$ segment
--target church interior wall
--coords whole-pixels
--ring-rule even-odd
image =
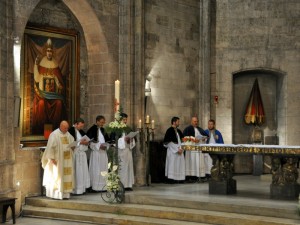
[[[145,71],[146,75],[150,75],[152,79],[150,83],[151,93],[147,100],[147,106],[146,113],[152,116],[157,122],[157,128],[155,134],[155,139],[162,139],[165,131],[171,125],[170,121],[173,116],[178,116],[181,120],[181,130],[190,122],[190,117],[198,112],[197,107],[197,103],[199,83],[198,73],[199,73],[199,1],[158,1],[146,1],[145,6]]]
[[[300,133],[298,124],[300,117],[294,113],[300,106],[295,93],[299,93],[299,88],[297,76],[299,69],[299,47],[297,43],[299,40],[298,24],[299,18],[299,4],[294,1],[285,2],[263,1],[229,1],[216,1],[216,91],[219,98],[219,102],[216,108],[216,114],[217,126],[224,136],[225,143],[230,143],[247,142],[239,138],[235,139],[234,134],[246,135],[245,125],[238,124],[234,124],[235,120],[241,120],[244,118],[233,118],[236,116],[242,117],[234,113],[234,105],[243,105],[247,104],[248,99],[240,99],[234,102],[233,90],[234,81],[233,75],[235,71],[256,70],[264,69],[274,71],[283,74],[274,88],[277,94],[275,102],[275,98],[273,94],[272,100],[277,107],[266,107],[267,115],[266,120],[265,135],[269,135],[276,130],[276,134],[281,145],[299,145],[299,140],[296,135]],[[242,158],[235,158],[235,171],[243,173],[251,173],[252,161],[252,157],[246,157]],[[260,81],[260,86],[263,100],[271,96],[267,91],[271,91],[271,86],[275,86],[274,80],[270,79]],[[253,77],[250,76],[243,81],[252,85]],[[246,90],[240,89],[235,95],[243,95]],[[277,126],[277,130],[273,128]]]
[[[16,169],[14,164],[16,156],[14,149],[18,146],[17,132],[17,128],[14,128],[14,124],[13,107],[12,107],[14,100],[14,87],[13,64],[13,44],[14,36],[12,28],[13,26],[13,1],[0,1],[0,14],[2,15],[0,19],[0,95],[0,120],[1,124],[0,135],[1,140],[0,155],[0,197],[15,197],[20,198],[20,193],[17,189],[15,181]],[[16,206],[17,207],[21,206],[18,202]]]
[[[296,125],[300,118],[291,112],[300,106],[296,100],[293,104],[289,97],[296,98],[292,93],[299,92],[299,88],[297,76],[297,71],[299,71],[299,53],[298,55],[299,47],[297,43],[298,31],[299,26],[296,21],[299,21],[299,4],[294,1],[285,2],[263,1],[243,1],[239,2],[229,0],[224,2],[217,1],[216,28],[216,65],[217,80],[216,84],[220,99],[216,114],[218,127],[224,133],[225,143],[232,143],[232,115],[233,97],[232,93],[233,83],[233,79],[232,75],[235,71],[239,71],[251,69],[268,69],[280,72],[286,74],[282,82],[284,89],[286,84],[286,91],[281,92],[284,96],[280,96],[281,100],[278,107],[285,111],[281,111],[278,116],[286,118],[286,125],[283,118],[278,126],[279,144],[299,144],[295,134],[299,134],[299,128],[293,125],[293,131],[289,133],[288,127],[292,125],[291,120]]]

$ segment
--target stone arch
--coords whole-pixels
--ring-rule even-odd
[[[103,85],[103,81],[106,81],[105,85],[109,86],[109,88],[105,88],[101,94],[106,96],[106,102],[113,102],[113,96],[111,96],[112,91],[109,89],[113,88],[113,78],[108,68],[113,68],[113,57],[109,50],[109,47],[101,23],[90,4],[87,0],[61,0],[65,5],[73,14],[78,21],[83,31],[83,35],[85,40],[87,50],[88,76],[88,80],[87,89],[91,89],[94,87],[101,89],[103,87],[96,87]],[[90,101],[85,111],[87,124],[93,123],[95,118],[99,111],[105,115],[113,115],[113,107],[102,107],[102,105],[96,101]],[[29,6],[31,7],[26,6],[26,12],[16,15],[16,26],[18,26],[18,32],[16,28],[15,34],[20,37],[22,37],[28,20],[29,20],[31,14],[35,9],[41,0],[37,0]],[[88,99],[97,99],[94,93],[88,93]],[[15,74],[16,78],[20,76],[19,74]],[[19,85],[17,81],[15,85]],[[103,68],[105,63],[105,69]]]
[[[280,70],[265,68],[251,68],[247,69],[232,72],[233,80],[233,111],[232,109],[233,117],[233,143],[241,142],[245,143],[245,136],[250,127],[242,123],[243,118],[240,114],[244,112],[251,90],[255,78],[258,78],[259,83],[262,96],[265,100],[264,104],[266,116],[266,123],[262,127],[265,137],[275,136],[273,142],[277,139],[278,140],[277,144],[286,144],[286,139],[285,135],[286,131],[285,115],[286,109],[286,91],[285,72]],[[270,139],[265,141],[270,144]]]
[[[103,67],[105,63],[106,68],[113,68],[113,62],[112,55],[110,53],[106,38],[103,31],[101,23],[97,17],[93,9],[87,0],[62,0],[64,3],[78,20],[83,30],[84,37],[86,42],[88,59],[88,75],[89,77],[88,88],[91,86],[101,86],[104,81],[108,82],[113,89],[113,80],[109,71],[104,71]],[[96,116],[100,112],[105,115],[113,115],[113,107],[102,107],[96,102],[98,101],[94,102],[90,101],[86,112],[88,119],[88,124],[91,124]],[[90,99],[98,99],[95,93],[90,93],[89,96]],[[109,95],[111,92],[106,88],[102,88],[108,92],[103,94]],[[113,102],[113,97],[109,96],[107,101]],[[98,78],[101,76],[101,79]]]

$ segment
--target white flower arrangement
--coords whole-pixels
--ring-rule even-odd
[[[108,126],[113,129],[122,129],[126,127],[127,126],[124,122],[120,121],[120,122],[116,120],[111,122],[110,122]]]
[[[112,166],[111,161],[109,164],[108,162],[108,167],[110,171],[102,171],[101,174],[106,179],[106,183],[107,191],[113,192],[118,190],[120,185],[119,182],[120,182],[120,178],[117,171],[118,167],[119,166],[115,165]],[[111,165],[112,167],[111,169]]]
[[[124,122],[123,122],[121,114],[123,113],[119,110],[116,112],[114,117],[115,117],[114,121],[110,122],[108,125],[107,129],[108,133],[112,133],[113,132],[119,135],[120,135],[129,128],[128,127]]]

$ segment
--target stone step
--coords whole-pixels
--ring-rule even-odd
[[[54,208],[38,207],[25,205],[23,209],[23,216],[28,217],[44,218],[64,220],[72,221],[77,222],[87,222],[96,224],[129,225],[138,225],[142,224],[147,225],[182,225],[182,221],[171,220],[167,219],[161,219],[157,218],[136,216],[122,215],[121,213],[117,214],[96,212],[76,210],[64,209]],[[185,225],[208,225],[210,224],[204,223],[184,222]]]
[[[211,201],[204,200],[202,201],[198,199],[197,200],[187,199],[174,198],[174,196],[167,197],[165,196],[160,196],[130,195],[126,195],[126,203],[135,204],[153,205],[160,206],[176,207],[180,206],[181,208],[196,209],[212,211],[226,212],[230,213],[247,214],[262,216],[282,218],[293,219],[299,220],[300,225],[300,219],[299,210],[295,202],[295,207],[286,206],[283,200],[281,207],[275,207],[271,204],[267,204],[263,201],[252,201],[251,205],[249,199],[249,204],[241,203],[235,202],[221,203],[217,201],[209,200]]]
[[[300,220],[294,219],[287,219],[253,215],[252,215],[251,210],[247,211],[249,215],[233,213],[213,211],[195,209],[179,208],[180,204],[176,207],[136,204],[109,204],[98,202],[84,202],[73,200],[59,201],[43,198],[30,198],[26,200],[26,204],[23,210],[24,216],[33,215],[40,216],[44,215],[46,218],[47,216],[48,209],[54,210],[55,208],[58,210],[79,210],[85,215],[84,209],[88,213],[94,212],[97,213],[108,213],[111,215],[124,215],[136,217],[144,217],[147,223],[150,218],[163,219],[186,222],[229,225],[241,225],[239,224],[247,225],[264,224],[269,225],[290,224],[299,224]],[[41,209],[41,213],[37,210],[33,213],[29,213],[28,209],[33,209],[27,207],[34,207],[37,209]],[[169,201],[170,204],[173,201]]]

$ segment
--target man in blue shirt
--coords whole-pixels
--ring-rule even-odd
[[[215,120],[211,119],[208,122],[208,129],[204,132],[208,135],[207,144],[224,144],[223,138],[221,132],[215,129]],[[209,178],[211,173],[210,171],[212,166],[212,160],[209,154],[205,152],[204,156],[205,160],[204,159],[205,163],[206,177]]]

